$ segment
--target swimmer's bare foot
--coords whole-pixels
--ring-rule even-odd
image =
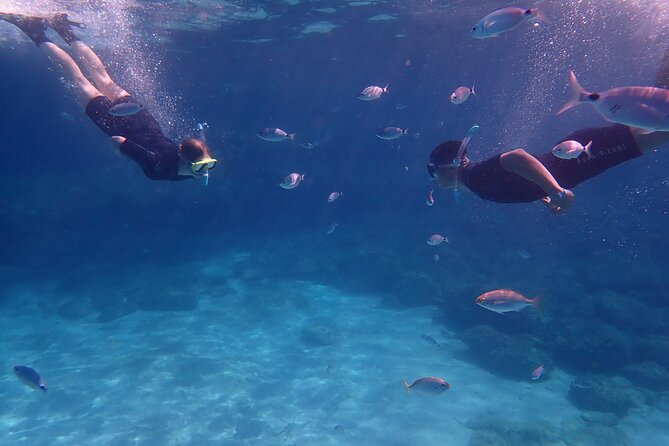
[[[40,17],[35,17],[12,13],[0,13],[0,19],[8,22],[16,26],[20,29],[38,45],[43,42],[47,42],[49,41],[45,34],[48,24],[47,20]]]
[[[48,22],[50,27],[59,34],[59,35],[66,43],[70,44],[72,41],[79,40],[72,30],[73,25],[74,26],[82,29],[86,27],[83,23],[70,20],[67,13],[55,13],[49,17]]]

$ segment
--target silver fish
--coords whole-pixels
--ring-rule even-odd
[[[408,134],[408,129],[402,129],[398,127],[387,127],[377,132],[376,136],[382,139],[389,140],[395,139],[400,137],[400,136]]]
[[[458,87],[450,96],[450,101],[454,104],[458,105],[464,103],[468,99],[471,94],[476,95],[474,88],[475,88],[475,81],[470,89],[470,87],[462,86]]]
[[[288,189],[292,189],[297,187],[304,179],[304,174],[292,173],[284,178],[283,182],[279,184],[281,188]]]
[[[388,83],[386,86],[382,88],[377,86],[369,86],[364,89],[357,97],[361,100],[369,101],[379,99],[381,95],[388,92]]]
[[[589,157],[593,157],[593,156],[590,150],[592,145],[592,140],[584,146],[579,142],[574,140],[568,140],[560,143],[553,147],[552,151],[553,155],[558,158],[567,160],[572,159],[578,158],[581,154],[586,153]]]
[[[294,140],[296,134],[290,134],[281,129],[277,128],[262,128],[255,134],[260,138],[267,141],[275,142],[282,141],[286,139]]]
[[[427,244],[433,246],[437,246],[444,242],[448,243],[449,242],[448,238],[439,234],[433,234],[426,242]]]
[[[654,131],[669,131],[669,90],[653,87],[619,87],[597,93],[591,93],[585,90],[579,83],[574,73],[570,70],[569,74],[570,86],[570,95],[568,100],[556,114],[560,114],[583,103],[591,105],[605,120],[641,129],[641,133],[650,133]]]
[[[108,113],[114,116],[121,117],[130,116],[135,114],[142,110],[142,105],[137,103],[129,102],[121,103],[114,106],[109,109]]]
[[[27,366],[18,365],[13,367],[13,371],[17,378],[26,385],[34,389],[38,390],[47,391],[47,387],[44,381],[38,373],[32,368]]]
[[[411,390],[420,393],[434,395],[438,395],[451,388],[450,385],[443,379],[436,377],[425,377],[415,380],[411,385],[405,380],[403,381],[408,395]]]
[[[523,23],[528,20],[539,20],[546,21],[546,17],[537,6],[538,2],[532,7],[527,9],[516,7],[507,7],[499,9],[487,15],[477,22],[471,31],[471,37],[478,39],[484,39],[498,36],[503,33],[514,29]]]

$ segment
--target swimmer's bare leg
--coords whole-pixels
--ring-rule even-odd
[[[100,59],[91,48],[77,37],[72,30],[72,26],[81,26],[76,22],[70,21],[67,14],[63,13],[57,13],[50,17],[49,24],[69,46],[80,64],[86,71],[96,87],[108,98],[113,101],[125,96],[129,96],[129,93],[112,80],[107,71],[104,65]]]
[[[100,91],[93,86],[83,74],[74,60],[63,50],[48,39],[44,33],[48,22],[43,18],[25,16],[17,14],[0,13],[0,19],[13,24],[21,29],[38,47],[49,59],[53,65],[59,66],[66,78],[74,84],[76,88],[78,102],[84,110],[92,98],[102,95]]]

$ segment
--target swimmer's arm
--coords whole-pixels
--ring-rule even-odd
[[[557,181],[541,162],[531,155],[522,149],[517,149],[504,153],[500,157],[500,165],[505,170],[516,174],[538,185],[541,189],[545,191],[547,196],[554,196],[564,191]]]
[[[142,163],[150,163],[155,162],[156,155],[146,148],[122,136],[112,136],[112,144],[118,152],[118,153],[123,154],[129,157],[142,165],[146,165]]]

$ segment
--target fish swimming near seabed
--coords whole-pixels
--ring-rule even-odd
[[[13,371],[19,380],[29,387],[38,390],[47,391],[47,387],[44,381],[40,375],[32,368],[27,366],[18,365],[13,367]]]
[[[409,395],[411,390],[418,393],[433,395],[438,395],[451,388],[450,385],[443,379],[436,377],[425,377],[415,380],[411,385],[405,380],[403,381],[408,395]]]
[[[421,337],[422,338],[428,342],[438,347],[441,347],[440,343],[439,343],[431,336],[424,334],[422,334]]]
[[[657,131],[669,131],[669,90],[661,88],[633,86],[613,88],[599,93],[592,93],[587,91],[581,86],[572,70],[569,73],[570,91],[569,98],[556,114],[560,114],[583,103],[593,106],[598,113],[607,121],[637,128],[641,134]]]
[[[529,306],[534,307],[541,314],[543,314],[539,305],[540,297],[533,299],[529,299],[515,291],[507,289],[498,289],[479,295],[474,302],[484,308],[497,313],[502,314],[510,312],[518,312]]]

